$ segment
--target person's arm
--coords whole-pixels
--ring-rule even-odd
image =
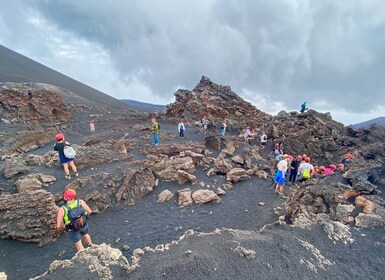
[[[90,215],[92,212],[91,208],[87,205],[85,201],[81,200],[78,201],[81,203],[81,204],[83,208],[84,208],[88,215]]]
[[[63,219],[64,215],[64,211],[63,207],[60,207],[57,213],[56,225],[56,229],[58,230],[62,230],[64,227]]]

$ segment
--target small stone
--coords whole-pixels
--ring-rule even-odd
[[[205,186],[205,183],[204,182],[200,182],[200,186],[203,187]]]
[[[117,238],[114,242],[115,244],[119,243],[120,239],[121,238]]]
[[[260,207],[261,206],[265,206],[265,202],[259,202]]]
[[[187,250],[186,252],[185,250],[185,255],[189,255],[193,252],[191,250]]]
[[[129,245],[125,245],[122,247],[123,251],[127,251],[130,250],[130,246]]]

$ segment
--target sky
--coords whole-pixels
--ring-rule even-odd
[[[334,119],[348,125],[385,115],[385,1],[381,0],[241,0],[80,0],[0,0],[0,44],[118,99],[129,99],[156,104],[167,104],[175,101],[173,93],[179,88],[192,90],[204,74],[216,83],[231,86],[232,90],[261,110],[276,115],[281,110],[298,111],[305,100],[310,108],[323,112],[330,112]]]

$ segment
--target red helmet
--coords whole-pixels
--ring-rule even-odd
[[[310,162],[310,157],[305,157],[305,162],[309,162],[308,163]]]
[[[76,198],[76,192],[74,190],[70,189],[66,189],[63,194],[63,197],[66,199],[72,199]]]
[[[346,156],[347,159],[351,159],[352,158],[352,154],[351,153],[347,153]]]
[[[320,170],[325,171],[326,168],[324,166],[320,166],[319,169]]]
[[[57,141],[60,141],[64,139],[64,135],[61,133],[60,133],[55,136],[55,137]]]
[[[279,147],[279,143],[275,143],[275,147]]]
[[[330,168],[334,170],[337,168],[335,164],[330,164],[329,167]]]

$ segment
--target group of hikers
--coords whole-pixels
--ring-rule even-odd
[[[348,153],[342,158],[341,162],[337,164],[331,163],[327,166],[320,166],[316,164],[312,164],[311,159],[308,155],[305,154],[294,157],[292,155],[284,154],[280,147],[279,143],[275,143],[274,147],[269,156],[273,156],[276,163],[278,160],[276,175],[275,173],[274,181],[276,185],[275,188],[275,192],[281,196],[283,196],[284,187],[286,182],[293,184],[297,182],[302,182],[308,180],[312,178],[319,179],[333,174],[337,172],[343,172],[347,164],[352,158],[352,154]]]
[[[349,152],[338,165],[331,164],[327,167],[323,166],[312,165],[310,158],[306,155],[299,155],[295,158],[289,154],[284,154],[278,143],[276,143],[270,155],[278,161],[276,174],[274,178],[276,185],[275,192],[282,195],[287,178],[290,183],[307,180],[313,177],[317,178],[333,174],[334,172],[343,171],[347,162],[353,157]],[[57,213],[56,230],[58,232],[66,231],[70,240],[74,243],[76,250],[80,250],[84,248],[81,240],[82,237],[88,246],[92,245],[87,219],[92,212],[89,206],[82,200],[77,198],[75,190],[68,188],[63,192],[63,198],[66,202],[66,205],[60,207]],[[70,171],[70,167],[75,177],[79,176],[76,166],[74,162],[75,152],[62,133],[58,133],[55,138],[57,142],[54,146],[54,150],[58,152],[60,162],[63,166],[66,179],[71,179]],[[155,118],[151,118],[152,126],[150,127],[155,145],[159,145],[159,132],[160,126]],[[256,132],[247,126],[242,136],[247,144],[251,145],[253,140],[257,137]],[[179,138],[185,138],[184,132],[186,128],[183,120],[180,120],[178,124]],[[261,148],[266,146],[268,138],[265,132],[261,130],[260,141]],[[225,136],[228,122],[225,118],[220,127],[220,135]],[[204,116],[201,121],[201,129],[207,129],[209,124],[208,116]],[[95,134],[95,128],[94,121],[90,120],[89,127],[91,132]],[[307,110],[306,102],[301,105],[301,114]]]

